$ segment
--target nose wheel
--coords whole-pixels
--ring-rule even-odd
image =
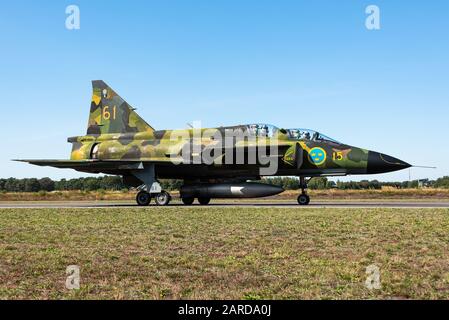
[[[308,205],[310,202],[310,197],[306,194],[303,194],[299,195],[297,200],[299,205]]]
[[[304,206],[309,205],[310,201],[310,198],[308,194],[307,195],[308,182],[304,177],[300,177],[300,187],[302,191],[300,195],[298,196],[297,200],[299,205]],[[309,180],[310,182],[310,179]]]

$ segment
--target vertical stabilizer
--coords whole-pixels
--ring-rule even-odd
[[[87,134],[92,135],[100,134],[121,133],[154,132],[153,128],[136,113],[134,109],[113,90],[104,82],[100,80],[92,81],[93,93],[89,118]]]

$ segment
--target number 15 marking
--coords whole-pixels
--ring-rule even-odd
[[[333,160],[335,161],[339,161],[343,160],[343,153],[341,152],[334,152],[333,155]]]

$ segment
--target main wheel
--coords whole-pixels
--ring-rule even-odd
[[[211,199],[212,198],[201,197],[199,199],[198,197],[198,202],[202,205],[208,205],[210,203]]]
[[[310,202],[310,197],[306,194],[303,194],[299,195],[299,196],[297,200],[299,205],[308,205]]]
[[[188,205],[192,205],[194,201],[194,198],[192,197],[185,197],[181,198],[181,199],[183,203],[183,204]]]
[[[158,206],[164,206],[168,205],[171,199],[171,198],[170,194],[165,191],[163,191],[155,196],[155,201]]]
[[[149,205],[151,201],[151,197],[149,193],[145,191],[140,191],[136,196],[136,201],[139,206],[147,206]]]

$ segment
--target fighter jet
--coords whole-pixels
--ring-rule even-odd
[[[352,146],[342,143],[314,130],[295,128],[285,129],[261,123],[213,128],[193,128],[177,130],[156,130],[140,117],[133,108],[103,81],[93,81],[93,93],[87,131],[86,135],[67,138],[72,145],[70,160],[17,160],[35,165],[74,169],[81,172],[110,174],[122,176],[125,184],[138,190],[136,201],[139,206],[148,206],[153,199],[158,206],[167,206],[173,197],[160,186],[159,179],[179,179],[185,181],[180,190],[180,198],[185,205],[192,205],[196,198],[201,205],[207,205],[214,198],[250,198],[271,196],[283,192],[283,188],[264,183],[256,182],[267,176],[295,176],[299,179],[301,192],[297,199],[299,205],[308,205],[310,201],[307,191],[308,183],[312,177],[375,174],[389,172],[409,168],[410,164],[388,155]]]

